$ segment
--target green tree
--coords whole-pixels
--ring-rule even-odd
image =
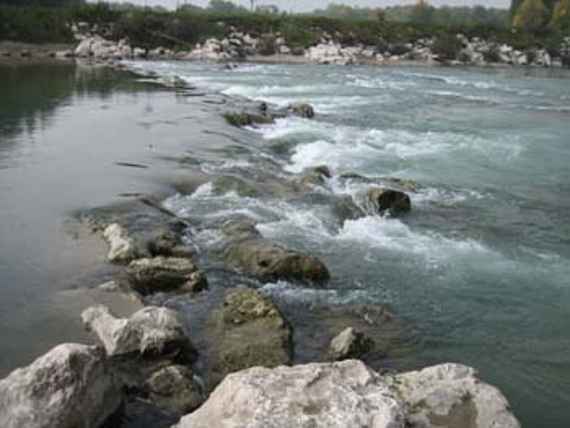
[[[210,0],[208,5],[208,9],[214,12],[227,13],[243,12],[247,10],[240,6],[238,6],[232,2],[227,0]]]
[[[555,5],[551,21],[551,26],[556,29],[563,30],[570,30],[570,0],[561,0]]]
[[[513,21],[513,26],[522,30],[530,32],[535,32],[543,28],[547,20],[548,13],[547,9],[542,0],[525,0],[523,2],[517,11]]]
[[[414,7],[412,12],[411,21],[416,24],[427,25],[433,24],[433,19],[435,8],[428,4],[426,0],[419,0]]]

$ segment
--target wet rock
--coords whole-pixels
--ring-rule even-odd
[[[155,231],[147,241],[147,245],[148,251],[152,257],[162,256],[169,257],[191,258],[195,253],[193,249],[183,244],[180,238],[180,234],[166,228]]]
[[[193,413],[182,418],[176,428],[220,428],[230,426],[254,428],[289,428],[294,420],[294,426],[317,428],[357,428],[361,427],[390,428],[420,427],[424,428],[453,427],[487,428],[491,427],[520,428],[519,423],[509,409],[508,402],[499,390],[479,380],[474,370],[465,366],[454,364],[444,364],[415,372],[394,376],[381,376],[356,359],[333,363],[300,365],[291,367],[282,366],[272,369],[256,367],[230,375],[217,387],[205,404]]]
[[[195,293],[207,289],[208,285],[206,277],[191,260],[187,258],[158,256],[153,258],[145,258],[136,260],[130,263],[127,269],[126,274],[128,282],[133,289],[143,294],[168,291],[189,292]]]
[[[323,283],[329,280],[330,274],[327,268],[318,258],[285,248],[266,239],[249,239],[230,243],[226,249],[224,255],[225,263],[245,273],[253,275],[264,281],[281,280],[279,279],[312,283]]]
[[[274,367],[290,363],[292,355],[291,329],[276,306],[268,299],[254,289],[233,289],[226,293],[222,307],[215,311],[210,320],[212,332],[212,341],[214,349],[211,371],[212,382],[216,382],[228,374],[246,368],[255,366]]]
[[[350,180],[367,183],[367,182],[371,182],[373,181],[369,178],[353,172],[347,172],[349,173],[344,173],[339,176],[340,179],[345,180]]]
[[[337,361],[353,358],[360,358],[372,349],[374,345],[373,341],[361,332],[357,331],[351,327],[348,327],[332,339],[329,348],[328,355],[330,360]]]
[[[231,176],[220,176],[215,179],[212,183],[212,191],[217,194],[223,194],[233,192],[242,197],[256,197],[259,193],[256,187],[245,180],[241,178],[235,176]]]
[[[381,214],[388,212],[394,216],[409,212],[411,209],[411,201],[408,195],[403,192],[391,189],[376,187],[372,187],[367,192],[367,198],[374,211]]]
[[[129,318],[116,318],[106,306],[98,305],[89,308],[82,313],[82,321],[89,330],[94,332],[104,347],[109,357],[123,356],[136,358],[142,357],[148,360],[164,360],[180,362],[187,362],[193,360],[195,353],[194,349],[185,332],[183,324],[176,311],[166,308],[149,306],[138,311]]]
[[[127,230],[117,223],[113,223],[105,228],[103,235],[109,246],[109,250],[107,258],[110,262],[121,263],[127,263],[141,256],[141,252],[138,247],[134,239],[129,236]]]
[[[122,402],[120,391],[105,361],[104,352],[99,348],[77,344],[63,344],[54,348],[28,366],[14,371],[7,377],[0,381],[0,419],[2,428],[96,428],[118,410]]]
[[[174,414],[181,415],[190,412],[198,407],[203,403],[205,399],[202,386],[190,367],[181,365],[173,365],[159,369],[148,378],[143,387],[144,392],[152,402],[160,408]]]
[[[477,376],[475,369],[462,365],[449,363],[426,368],[422,370],[406,373],[396,376],[394,386],[407,403],[409,411],[407,419],[410,426],[441,427],[439,426],[483,428],[493,427],[510,428],[519,428],[520,424],[510,410],[509,403],[498,389],[481,381]]]
[[[238,113],[234,112],[232,113],[225,113],[224,117],[227,123],[233,126],[240,127],[250,126],[254,126],[260,124],[270,124],[274,123],[274,119],[272,116],[264,114],[257,114],[244,112]]]
[[[403,190],[416,193],[419,187],[420,187],[416,181],[409,179],[405,179],[394,177],[381,177],[381,180],[389,183],[402,189]]]
[[[309,119],[314,118],[315,114],[314,108],[309,104],[305,103],[295,103],[290,105],[289,104],[288,110],[293,114],[300,117]]]

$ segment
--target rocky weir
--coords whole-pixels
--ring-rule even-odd
[[[263,283],[285,281],[302,290],[326,290],[335,273],[321,255],[266,237],[257,221],[244,213],[197,218],[179,211],[167,203],[137,196],[132,204],[84,211],[77,217],[108,245],[107,261],[118,267],[114,281],[101,285],[101,290],[132,298],[144,306],[129,316],[119,316],[106,306],[97,304],[85,310],[80,317],[99,345],[63,344],[53,349],[26,367],[16,370],[0,381],[0,422],[6,428],[103,427],[137,426],[137,414],[157,414],[155,426],[189,427],[382,427],[515,428],[520,426],[501,391],[479,379],[475,369],[457,364],[442,364],[416,371],[397,373],[382,366],[385,357],[394,351],[405,332],[404,323],[385,305],[330,305],[303,308],[310,313],[321,338],[307,362],[300,357],[309,355],[295,335],[304,328],[290,314],[291,309],[262,288]],[[413,208],[409,195],[421,185],[394,177],[369,177],[353,173],[337,174],[326,165],[310,168],[298,174],[285,174],[281,166],[267,160],[262,170],[250,175],[211,173],[208,181],[188,192],[190,197],[201,191],[213,195],[239,195],[251,201],[308,201],[329,209],[335,224],[368,216],[405,217]],[[247,103],[224,113],[225,121],[246,131],[290,114],[309,120],[317,114],[308,103],[279,108],[264,103]],[[361,190],[348,198],[324,192],[331,179],[361,184]],[[208,307],[203,320],[192,319],[185,309],[188,302]]]

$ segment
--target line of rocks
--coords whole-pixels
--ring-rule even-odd
[[[130,399],[142,401],[180,419],[176,427],[186,428],[238,426],[271,427],[309,426],[314,427],[459,427],[488,428],[492,426],[518,428],[519,424],[509,409],[508,402],[497,389],[480,381],[473,369],[461,365],[447,364],[399,375],[381,375],[354,358],[362,358],[382,347],[369,333],[393,318],[382,308],[353,308],[370,328],[367,332],[357,323],[343,326],[321,352],[320,363],[291,366],[295,354],[294,329],[280,308],[266,295],[247,286],[226,290],[221,303],[210,312],[205,328],[209,341],[207,349],[197,349],[191,341],[185,320],[176,310],[152,305],[142,308],[127,318],[117,317],[107,306],[97,305],[88,308],[80,315],[84,324],[96,337],[101,346],[66,344],[56,347],[27,367],[16,370],[0,382],[0,423],[5,428],[97,428],[121,418]],[[104,220],[93,224],[94,230],[101,232],[109,247],[107,260],[122,267],[116,280],[120,288],[143,297],[158,293],[207,293],[209,281],[196,262],[196,251],[182,238],[191,220],[180,218],[162,207],[147,201],[145,205],[156,212],[159,220],[136,223]],[[237,218],[222,223],[219,228],[225,238],[219,256],[227,269],[265,281],[287,280],[302,286],[324,286],[331,276],[327,266],[317,258],[268,240],[261,235],[253,222]],[[415,192],[416,183],[386,177],[378,180],[351,174],[336,177],[326,165],[307,170],[287,184],[293,193],[308,193],[334,179],[365,182],[369,187],[353,200],[337,199],[339,215],[353,218],[368,215],[403,215],[411,210],[411,201],[406,191]],[[229,188],[248,195],[256,192],[244,181],[230,175],[213,182],[222,191]],[[309,118],[315,115],[310,105],[289,106],[289,112]],[[205,368],[198,363],[201,354],[207,354]],[[272,118],[269,108],[261,106],[264,114]],[[337,315],[327,308],[328,316]]]
[[[346,65],[357,64],[391,64],[403,61],[417,61],[431,64],[442,62],[452,65],[474,65],[503,64],[524,66],[529,65],[546,67],[570,65],[570,37],[565,39],[560,47],[560,57],[554,59],[546,49],[538,48],[524,51],[518,50],[511,46],[475,37],[470,38],[460,33],[455,36],[458,47],[451,58],[442,57],[435,47],[437,39],[424,37],[409,43],[388,43],[380,38],[374,47],[361,44],[351,45],[343,45],[332,35],[325,33],[317,43],[306,48],[291,47],[280,33],[271,33],[256,35],[230,30],[227,36],[221,39],[210,38],[186,50],[173,50],[159,46],[153,49],[146,49],[129,45],[128,39],[122,39],[116,42],[107,39],[91,30],[82,32],[76,27],[75,38],[80,42],[74,51],[54,52],[56,58],[68,58],[73,57],[98,61],[129,59],[174,60],[193,60],[223,62],[239,61],[266,56],[276,55],[286,62],[288,57],[302,58],[309,63]]]

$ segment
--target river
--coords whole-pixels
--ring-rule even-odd
[[[111,274],[99,256],[63,231],[66,219],[74,210],[106,204],[128,191],[169,192],[159,177],[171,170],[159,157],[189,154],[204,175],[231,174],[254,178],[272,164],[276,176],[289,177],[311,166],[327,164],[335,174],[319,192],[355,196],[369,184],[337,178],[342,173],[405,178],[418,182],[418,191],[411,194],[413,212],[402,218],[365,217],[338,225],[328,208],[309,199],[285,200],[270,196],[241,197],[234,193],[216,194],[206,178],[195,191],[171,194],[163,204],[181,215],[197,218],[222,218],[239,213],[255,219],[262,235],[321,257],[330,268],[333,279],[326,290],[302,289],[283,282],[258,285],[283,305],[305,305],[315,303],[386,303],[415,330],[406,350],[385,363],[401,369],[448,361],[460,362],[477,368],[485,380],[500,387],[525,427],[566,428],[570,422],[570,334],[567,327],[570,314],[570,90],[565,74],[538,70],[509,69],[493,70],[411,67],[354,67],[244,64],[232,71],[219,66],[187,63],[133,62],[128,67],[165,76],[178,76],[205,91],[235,101],[242,97],[283,106],[296,101],[310,102],[318,112],[315,119],[288,118],[252,129],[235,129],[219,120],[225,106],[201,102],[200,97],[184,98],[120,74],[85,76],[72,67],[40,67],[26,73],[0,70],[0,370],[5,371],[30,360],[58,341],[83,339],[82,332],[49,297],[59,290],[84,286],[81,278],[102,278]],[[153,173],[117,167],[116,161],[134,161],[153,165]],[[215,245],[216,231],[204,229],[195,237],[199,246]]]

